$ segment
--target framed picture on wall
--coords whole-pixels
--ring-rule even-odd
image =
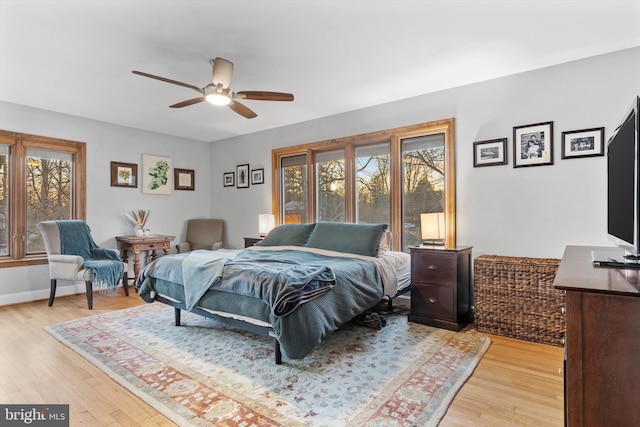
[[[138,164],[115,162],[111,161],[111,186],[115,187],[138,188],[138,176],[137,172]]]
[[[567,159],[586,157],[604,156],[604,127],[562,132],[562,142],[561,159]]]
[[[236,166],[236,188],[249,188],[250,184],[249,164],[244,164]]]
[[[474,167],[501,165],[506,165],[508,161],[507,158],[507,138],[503,138],[499,139],[482,141],[477,141],[473,143],[474,147],[474,156],[473,154]]]
[[[142,154],[142,189],[143,193],[166,195],[172,194],[173,181],[172,162],[172,158],[147,154]]]
[[[541,123],[519,126],[513,128],[513,144],[514,168],[530,166],[549,165],[553,164],[553,121]]]
[[[195,190],[195,171],[188,169],[182,169],[174,168],[174,181],[176,190]]]
[[[235,173],[233,172],[227,172],[223,174],[223,183],[224,187],[234,187],[235,185]]]
[[[265,169],[262,168],[258,169],[251,170],[251,183],[252,185],[259,184],[263,184],[264,182],[264,170]]]

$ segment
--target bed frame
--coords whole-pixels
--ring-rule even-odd
[[[204,317],[219,321],[224,324],[233,327],[260,335],[274,338],[275,360],[275,364],[279,365],[282,364],[282,355],[280,345],[275,336],[275,332],[272,327],[262,326],[234,318],[221,316],[196,307],[189,311]],[[174,307],[175,315],[175,326],[182,326],[181,319],[181,310],[186,310],[186,306],[185,303],[175,301],[166,298],[160,295],[156,295],[154,298],[155,301],[161,302]]]
[[[218,315],[196,307],[194,307],[190,312],[218,321],[228,326],[257,334],[262,336],[273,337],[274,343],[275,365],[282,365],[282,354],[280,344],[275,337],[275,332],[273,328],[269,326],[262,326],[238,319]],[[181,319],[181,310],[186,310],[185,303],[172,300],[156,294],[154,300],[168,305],[174,307],[175,323],[176,326],[182,326]],[[409,291],[412,286],[408,286],[387,299],[388,309],[391,313],[393,306],[393,300],[397,297]]]

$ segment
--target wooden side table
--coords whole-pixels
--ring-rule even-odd
[[[137,293],[136,283],[140,272],[140,252],[146,252],[148,261],[149,256],[151,260],[157,259],[158,255],[156,251],[162,249],[165,255],[169,254],[170,244],[175,238],[175,236],[163,235],[155,235],[151,236],[117,236],[116,239],[120,245],[122,260],[128,264],[128,253],[130,250],[133,255],[134,279],[134,287]]]
[[[264,238],[244,237],[244,240],[245,248],[255,245],[255,244],[260,242]]]

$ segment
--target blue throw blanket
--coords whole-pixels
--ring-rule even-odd
[[[212,289],[258,298],[268,303],[274,316],[279,317],[288,315],[299,306],[330,291],[336,285],[336,278],[330,267],[321,265],[304,263],[300,264],[280,258],[277,255],[244,251],[226,265],[224,280],[215,283]]]
[[[277,317],[287,316],[303,303],[329,292],[335,285],[336,279],[330,267],[325,266],[278,260],[263,253],[257,254],[245,251],[232,260],[221,256],[220,251],[197,250],[184,254],[169,255],[157,259],[145,267],[138,280],[139,285],[149,276],[182,284],[184,288],[186,309],[191,310],[209,288],[252,297],[262,300],[269,306],[273,315]]]
[[[84,221],[76,220],[66,220],[64,221],[56,221],[60,231],[61,249],[61,253],[65,255],[72,255],[81,256],[84,260],[84,268],[90,271],[90,280],[99,286],[103,284],[111,288],[115,289],[123,275],[124,271],[124,265],[122,261],[114,250],[99,248],[93,240],[91,236],[89,227]]]

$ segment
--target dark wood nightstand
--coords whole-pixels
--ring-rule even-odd
[[[263,240],[263,238],[244,237],[244,242],[245,248],[252,246],[259,242]]]
[[[472,316],[471,304],[472,300],[471,275],[471,247],[458,247],[450,249],[445,249],[441,247],[421,246],[410,248],[412,281],[411,296],[411,309],[408,319],[412,322],[458,331],[471,320]]]

